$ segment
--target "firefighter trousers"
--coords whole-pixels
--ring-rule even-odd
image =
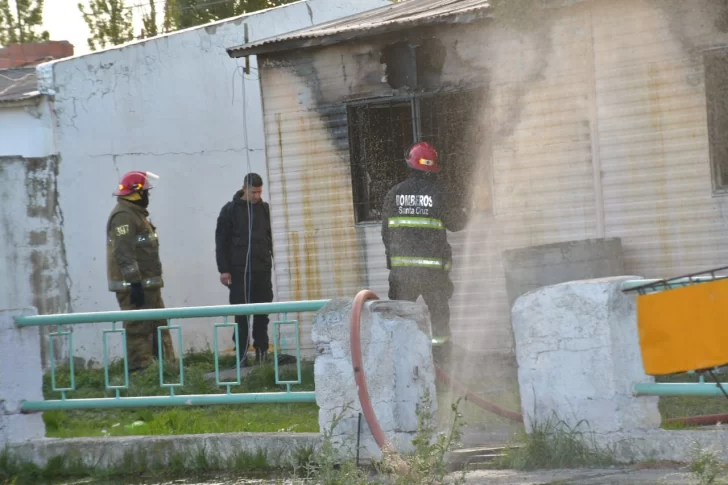
[[[438,269],[401,267],[391,269],[389,277],[389,300],[397,300],[416,301],[419,296],[423,297],[430,313],[433,337],[452,337],[449,322],[450,318],[449,299],[453,296],[454,287],[447,272]]]
[[[123,326],[126,331],[127,359],[129,372],[139,371],[147,367],[157,358],[159,345],[157,327],[168,325],[165,320],[148,320],[144,321],[132,321],[124,322]],[[164,308],[164,304],[161,294],[161,289],[144,289],[145,303],[140,309],[131,303],[131,292],[117,292],[116,296],[121,310],[153,309]],[[175,353],[169,331],[162,331],[162,349],[164,361],[171,362],[175,360]]]
[[[230,286],[229,304],[265,303],[273,301],[272,279],[271,270],[267,271],[239,272],[232,272],[232,282]],[[267,352],[269,344],[268,330],[269,318],[266,313],[265,315],[253,315],[253,348]],[[248,316],[239,315],[234,318],[238,326],[239,342],[241,349],[240,355],[243,356],[248,340]],[[233,342],[235,337],[233,334]]]

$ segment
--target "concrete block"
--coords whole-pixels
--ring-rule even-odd
[[[42,400],[42,369],[40,351],[40,333],[37,327],[18,328],[15,324],[15,317],[38,314],[34,309],[16,309],[12,310],[0,310],[0,450],[9,444],[45,437],[45,429],[41,414],[24,415],[19,412],[23,400]]]
[[[417,303],[393,301],[374,301],[366,304],[361,319],[361,347],[370,399],[381,427],[391,444],[402,453],[412,449],[411,441],[417,430],[417,411],[425,395],[429,393],[431,410],[436,411],[435,375],[429,333],[429,318],[426,307]],[[343,456],[353,456],[356,452],[360,405],[352,364],[350,348],[350,328],[351,300],[333,300],[313,318],[313,341],[316,346],[315,374],[321,433],[331,432],[334,443]],[[361,416],[360,457],[364,459],[373,457],[380,458],[381,454],[370,432],[366,419]]]
[[[503,251],[503,262],[506,278],[506,287],[511,307],[516,299],[525,293],[542,287],[571,281],[620,276],[624,274],[623,252],[620,238],[606,238],[564,242]]]
[[[621,293],[620,286],[623,281],[639,277],[623,277],[570,282],[542,288],[518,297],[512,311],[512,321],[516,344],[519,383],[526,430],[531,431],[535,425],[556,418],[574,426],[581,421],[586,421],[591,430],[598,434],[634,433],[658,428],[661,420],[655,397],[635,397],[632,393],[633,385],[642,382],[654,382],[653,378],[644,374],[637,331],[635,296]]]

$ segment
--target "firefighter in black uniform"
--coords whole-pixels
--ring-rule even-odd
[[[406,161],[410,169],[410,177],[390,189],[384,199],[382,211],[382,237],[385,247],[387,266],[390,270],[389,281],[389,299],[415,301],[421,294],[428,307],[431,318],[433,338],[445,342],[439,352],[435,352],[437,361],[449,360],[451,344],[449,299],[453,296],[454,287],[449,275],[452,263],[451,247],[448,243],[446,230],[453,232],[462,230],[467,223],[468,214],[466,209],[449,205],[443,186],[437,182],[437,175],[440,171],[437,151],[429,143],[420,142],[413,145],[407,153]]]

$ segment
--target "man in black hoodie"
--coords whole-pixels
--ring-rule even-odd
[[[242,189],[236,192],[232,200],[223,206],[217,221],[216,234],[216,258],[221,283],[230,289],[229,304],[238,304],[271,302],[273,298],[271,275],[273,252],[269,205],[262,200],[263,180],[257,173],[249,173],[245,177]],[[269,343],[268,332],[269,315],[255,315],[253,319],[253,344],[258,364],[266,360]],[[249,345],[248,316],[236,316],[235,320],[238,326],[241,364],[245,365]]]

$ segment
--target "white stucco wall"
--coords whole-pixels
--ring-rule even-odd
[[[375,301],[364,304],[360,321],[360,343],[364,376],[370,402],[383,433],[391,446],[400,453],[413,452],[412,442],[418,430],[418,411],[426,412],[422,405],[428,405],[432,417],[437,411],[435,380],[435,369],[432,355],[430,318],[425,303],[412,302]],[[319,423],[321,433],[330,433],[335,448],[342,457],[352,457],[357,454],[358,414],[363,413],[352,361],[350,321],[353,301],[344,298],[331,300],[313,319],[313,340],[316,346],[315,361],[316,400],[319,407]],[[362,414],[360,442],[361,457],[382,459],[381,452],[369,427],[368,418]]]
[[[19,156],[28,158],[49,156],[55,153],[55,148],[53,144],[53,132],[48,99],[44,96],[35,103],[29,103],[21,105],[0,104],[0,156]]]
[[[164,300],[167,307],[227,304],[227,289],[219,284],[214,253],[214,230],[219,209],[234,195],[247,171],[259,172],[267,183],[260,90],[255,59],[251,59],[251,74],[243,85],[242,71],[243,59],[231,59],[224,49],[244,43],[244,23],[252,41],[388,4],[387,0],[309,0],[112,49],[39,66],[42,89],[54,90],[57,119],[56,137],[60,156],[59,192],[64,218],[64,233],[71,286],[71,305],[74,312],[113,310],[118,306],[113,294],[106,290],[105,225],[115,200],[111,195],[121,175],[130,170],[150,170],[160,175],[161,181],[152,193],[149,207],[153,223],[158,227],[165,278]],[[102,355],[102,326],[77,326],[74,341],[79,356],[99,361]],[[213,341],[212,320],[187,321],[184,333],[186,346],[204,347]],[[247,115],[248,146],[242,128]]]

